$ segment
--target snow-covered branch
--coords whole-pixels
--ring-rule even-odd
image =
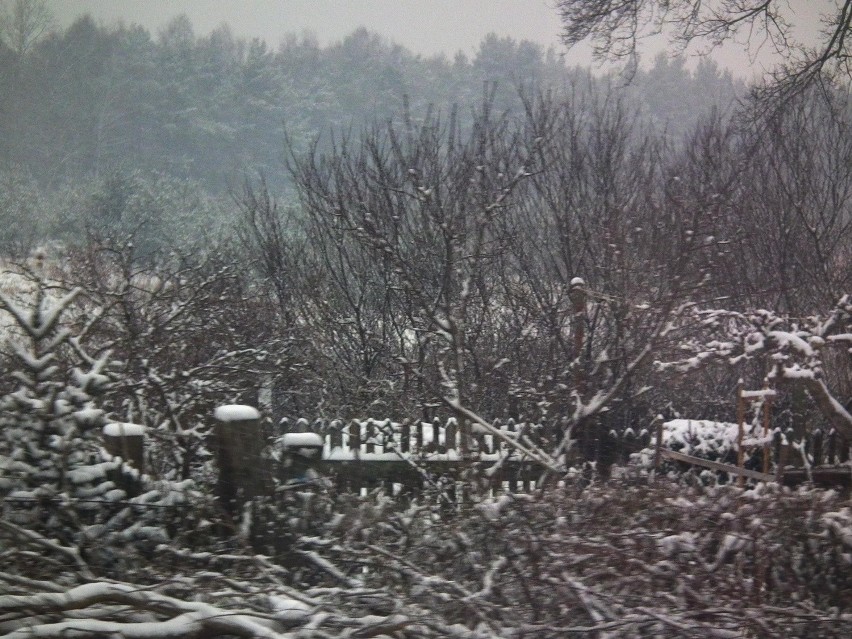
[[[801,318],[791,318],[764,310],[745,313],[720,310],[696,311],[686,320],[693,325],[692,337],[680,344],[679,351],[687,353],[686,357],[654,362],[658,370],[685,373],[710,363],[733,366],[759,358],[767,364],[766,383],[798,386],[806,390],[830,424],[848,440],[852,438],[852,414],[828,387],[826,365],[849,366],[849,360],[845,358],[826,358],[826,351],[833,349],[846,350],[852,349],[852,295],[843,295],[826,315]]]

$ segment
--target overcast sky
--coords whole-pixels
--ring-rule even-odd
[[[285,34],[310,31],[325,45],[340,40],[361,25],[417,53],[428,55],[444,52],[450,56],[460,50],[472,56],[485,35],[491,32],[518,40],[526,39],[564,51],[559,41],[560,22],[552,0],[54,0],[50,3],[60,27],[66,27],[78,16],[88,12],[99,22],[109,25],[119,22],[141,24],[154,34],[174,16],[184,13],[190,18],[198,35],[205,34],[227,22],[237,36],[259,37],[275,48]],[[832,4],[823,0],[786,0],[795,12],[796,22],[813,32],[818,23],[819,8]],[[721,65],[730,68],[739,76],[750,75],[748,57],[739,49],[733,47],[714,56]],[[590,65],[592,60],[582,48],[570,51],[568,59],[571,64]],[[646,60],[653,59],[653,50],[645,55]]]
[[[181,13],[187,13],[198,33],[205,33],[227,22],[237,35],[264,38],[269,44],[277,45],[285,33],[315,32],[322,44],[338,41],[362,25],[416,52],[427,55],[460,50],[472,54],[481,40],[489,32],[535,41],[547,45],[558,46],[559,20],[550,0],[57,0],[53,8],[62,27],[68,24],[78,15],[88,12],[108,25],[120,20],[142,24],[154,33],[171,18]]]

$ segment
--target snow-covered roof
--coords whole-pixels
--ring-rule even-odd
[[[260,413],[254,407],[246,405],[238,405],[225,405],[216,408],[214,412],[214,418],[221,422],[231,422],[255,420],[260,419]]]

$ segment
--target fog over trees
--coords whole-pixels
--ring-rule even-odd
[[[45,2],[16,0],[0,4],[0,515],[0,634],[12,637],[704,637],[847,637],[852,629],[852,522],[847,489],[791,488],[764,479],[739,488],[726,473],[655,461],[651,435],[676,418],[748,424],[756,451],[776,440],[778,452],[763,473],[782,472],[787,453],[809,478],[830,443],[847,470],[852,427],[852,114],[843,48],[787,85],[746,86],[712,63],[661,55],[632,75],[598,75],[530,42],[488,35],[474,56],[421,57],[362,28],[330,47],[296,35],[277,45],[235,37],[226,26],[202,36],[181,16],[153,35],[139,26],[105,26],[84,15],[66,29],[54,29]],[[362,490],[313,471],[318,460],[288,448],[286,434],[315,435],[355,444],[352,463],[389,455],[419,477],[416,491],[374,479]],[[680,451],[730,465],[736,443],[695,439]],[[561,2],[570,39],[601,27],[575,3]],[[745,387],[757,401],[746,417],[737,412],[737,396]],[[523,468],[524,480],[496,481],[510,468]],[[771,431],[757,429],[772,397]],[[405,432],[403,451],[388,444]]]

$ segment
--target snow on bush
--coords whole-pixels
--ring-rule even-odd
[[[89,562],[120,571],[138,554],[169,538],[165,523],[176,514],[171,508],[176,491],[184,494],[186,487],[156,483],[102,450],[105,413],[97,404],[104,389],[112,380],[110,350],[92,351],[75,330],[81,327],[74,319],[80,288],[57,296],[55,286],[36,270],[25,273],[31,285],[31,296],[20,301],[0,292],[0,315],[15,325],[0,342],[0,352],[12,366],[10,389],[0,397],[0,516],[15,536],[41,540],[41,547],[57,553],[60,547],[82,562],[84,554]],[[138,431],[139,427],[128,424],[107,425],[127,435]],[[18,559],[27,564],[25,555],[14,555],[3,562],[13,567]]]
[[[685,454],[715,461],[735,461],[738,424],[705,420],[674,419],[664,423],[661,444],[665,448]],[[656,441],[653,445],[648,447],[633,455],[632,462],[644,468],[653,467],[656,451]]]

